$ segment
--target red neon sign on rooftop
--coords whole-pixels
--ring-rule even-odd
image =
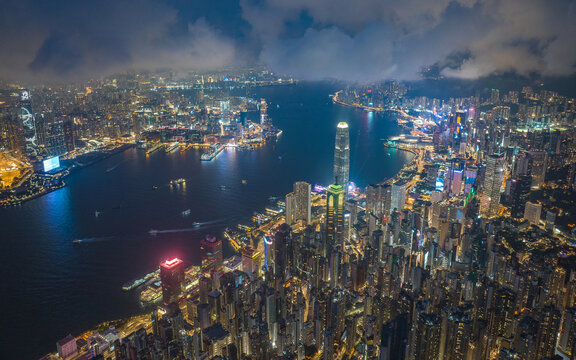
[[[183,262],[181,261],[183,260],[177,259],[179,258],[175,258],[171,260],[167,260],[163,263],[161,265],[168,268],[171,268]]]

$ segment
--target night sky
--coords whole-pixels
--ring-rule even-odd
[[[72,0],[0,0],[0,78],[27,80],[69,79],[100,76],[126,69],[154,69],[159,67],[176,69],[211,70],[229,66],[264,65],[279,73],[287,73],[306,80],[334,79],[360,82],[394,78],[402,80],[417,79],[421,67],[433,65],[445,76],[472,79],[498,72],[515,72],[522,75],[537,73],[546,76],[563,76],[574,74],[576,61],[576,1],[556,0],[299,0],[221,0],[201,1],[179,0],[102,0],[94,1]]]

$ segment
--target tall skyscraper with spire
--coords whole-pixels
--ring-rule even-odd
[[[334,165],[334,185],[341,185],[347,194],[349,178],[350,151],[349,140],[349,133],[348,124],[345,122],[340,122],[337,126],[337,130],[335,142]]]

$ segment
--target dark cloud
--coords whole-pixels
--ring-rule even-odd
[[[203,70],[217,68],[231,64],[236,50],[235,42],[201,16],[190,17],[190,21],[183,21],[178,10],[169,4],[153,0],[127,0],[69,1],[51,1],[52,7],[35,6],[36,1],[16,1],[7,5],[13,10],[10,15],[5,12],[0,18],[0,43],[12,50],[0,57],[0,75],[7,77],[27,76],[33,78],[69,78],[99,75],[127,68],[175,67]]]
[[[496,72],[513,71],[523,74],[538,73],[545,75],[568,75],[574,73],[576,61],[576,18],[574,1],[556,0],[490,0],[438,1],[416,0],[401,1],[389,0],[296,0],[292,1],[270,0],[256,5],[248,0],[243,0],[246,18],[252,23],[265,16],[275,20],[270,25],[265,22],[259,23],[263,44],[262,60],[279,71],[293,72],[304,78],[335,77],[346,80],[376,80],[386,76],[403,79],[416,79],[422,68],[435,64],[440,67],[445,75],[466,78],[476,78]],[[313,25],[320,26],[331,24],[329,28],[308,32],[296,39],[283,40],[273,35],[282,33],[283,23],[302,10],[307,11],[315,21]]]
[[[432,68],[447,76],[473,79],[497,72],[536,73],[551,76],[566,76],[574,73],[576,60],[576,8],[574,0],[331,0],[225,0],[214,2],[195,0],[94,0],[84,1],[58,0],[41,2],[32,0],[4,0],[0,17],[0,76],[18,78],[26,77],[36,79],[96,76],[123,69],[165,67],[203,70],[259,62],[269,66],[277,72],[293,74],[303,79],[319,79],[332,78],[350,81],[372,81],[386,78],[417,79],[423,68]]]

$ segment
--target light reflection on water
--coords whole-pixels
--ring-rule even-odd
[[[327,95],[335,90],[330,85],[303,84],[297,86],[260,89],[257,98],[265,97],[270,104],[270,117],[284,131],[279,141],[254,151],[237,151],[229,148],[211,162],[199,161],[200,149],[167,154],[160,150],[148,156],[138,149],[131,149],[75,173],[67,180],[69,186],[15,208],[0,209],[0,261],[3,278],[1,285],[2,294],[10,294],[0,313],[1,319],[13,319],[9,329],[3,324],[1,338],[12,346],[7,349],[18,349],[18,355],[7,354],[8,358],[34,358],[54,349],[54,342],[70,333],[76,334],[102,321],[122,317],[142,311],[138,304],[136,293],[127,293],[120,290],[123,283],[153,270],[161,260],[178,255],[188,264],[199,262],[198,242],[208,231],[220,235],[224,226],[248,221],[255,211],[262,211],[271,195],[282,197],[290,191],[294,181],[300,180],[327,185],[332,179],[333,146],[336,124],[346,120],[350,126],[351,156],[351,179],[360,187],[391,177],[410,156],[402,151],[389,156],[380,139],[396,134],[398,128],[385,116],[333,105]],[[169,181],[178,178],[186,178],[186,186],[170,188]],[[73,239],[93,239],[79,246],[72,245]],[[221,219],[226,219],[197,229],[193,223],[208,223]],[[153,228],[160,234],[152,237],[148,232]],[[31,337],[38,347],[27,346]],[[185,209],[190,209],[190,216],[181,216]],[[112,172],[105,170],[116,166]]]

